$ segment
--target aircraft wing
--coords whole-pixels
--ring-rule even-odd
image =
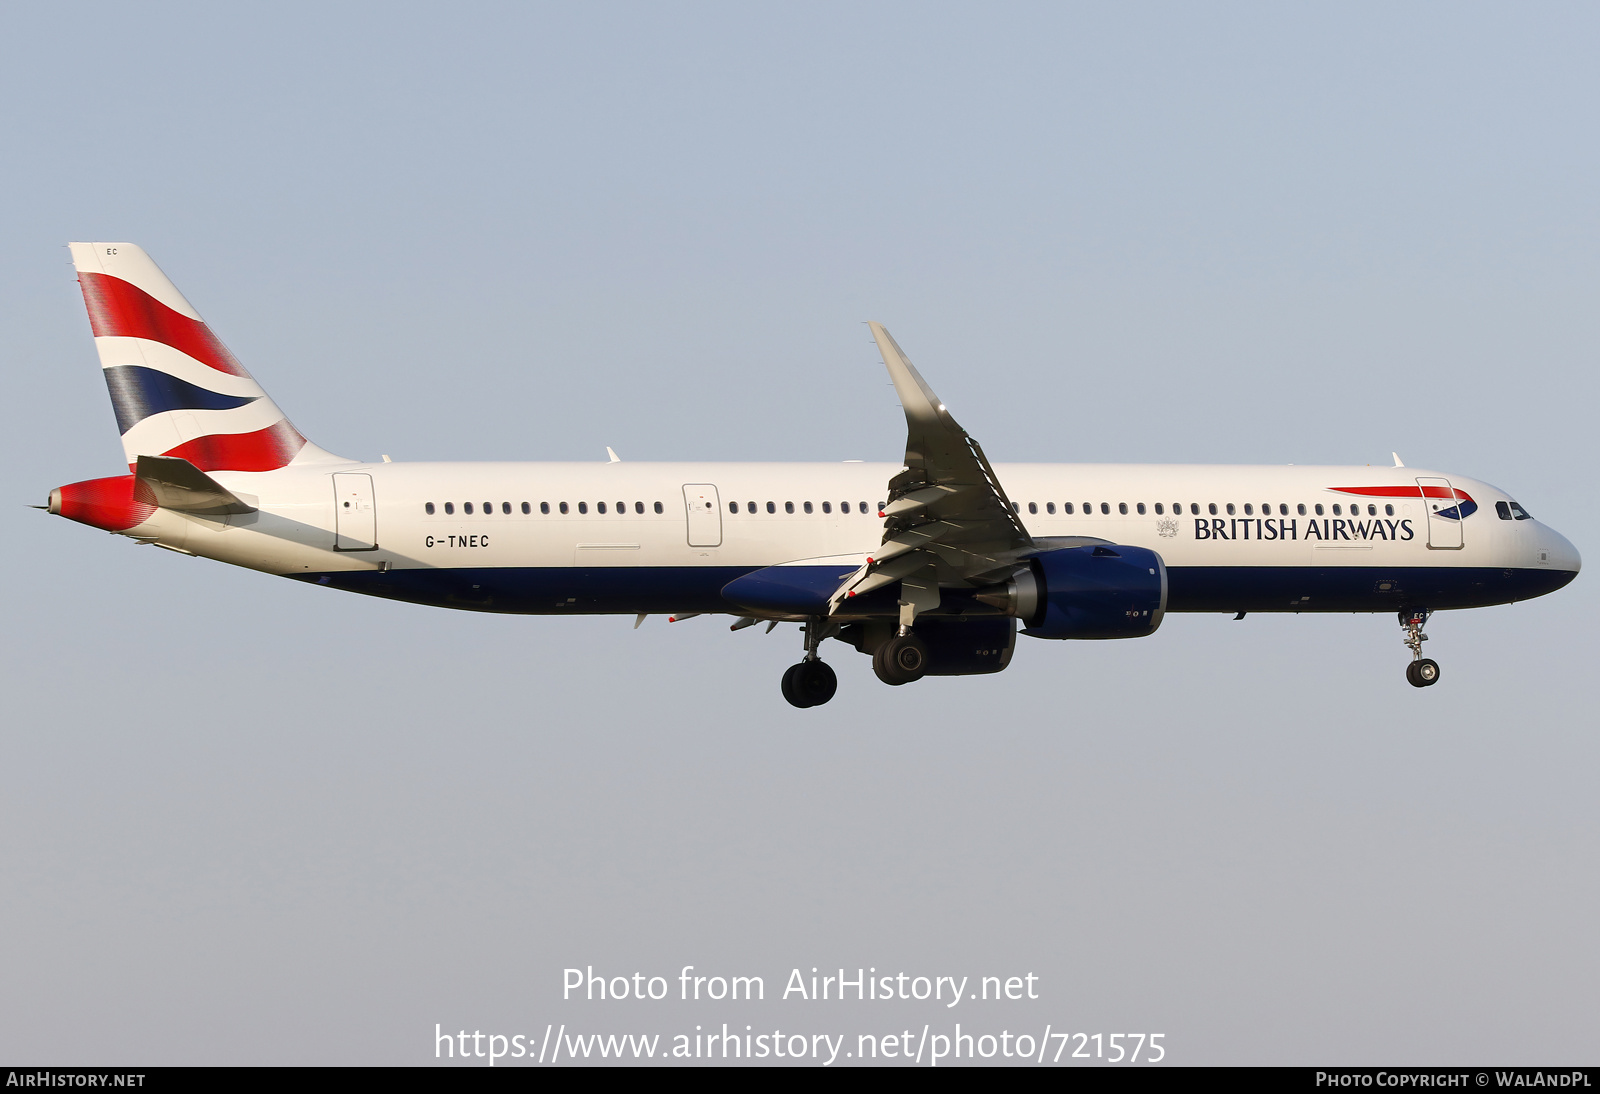
[[[916,613],[938,605],[938,587],[970,587],[1005,579],[1019,559],[1036,548],[978,444],[954,419],[885,328],[873,321],[870,327],[905,412],[908,431],[904,470],[889,481],[884,544],[833,596],[830,610],[844,599],[902,581],[902,623],[909,623]]]

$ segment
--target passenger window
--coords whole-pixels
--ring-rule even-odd
[[[1385,504],[1385,515],[1392,517],[1394,514],[1394,508],[1392,504]]]
[[[1118,505],[1118,510],[1121,515],[1128,515],[1128,506],[1126,502],[1120,502]]]
[[[859,512],[866,515],[869,511],[868,503],[862,500],[859,504]]]
[[[1324,509],[1322,504],[1318,503],[1314,506],[1315,515],[1320,516],[1324,515]]]
[[[757,511],[757,504],[752,501],[747,503],[747,512],[754,515]]]
[[[1047,514],[1054,515],[1056,511],[1056,504],[1053,502],[1046,502],[1046,508]]]
[[[454,505],[451,501],[444,503],[444,512],[448,515],[454,514]]]
[[[840,512],[843,514],[847,514],[851,512],[851,503],[845,501],[840,503]]]
[[[522,502],[520,507],[521,511],[524,515],[531,515],[531,505],[527,502]]]
[[[430,501],[425,504],[425,512],[429,515],[434,515],[435,511],[435,507],[434,503]],[[1505,513],[1505,519],[1510,519],[1508,508]],[[1505,503],[1501,503],[1502,507]]]
[[[1164,507],[1162,503],[1155,503],[1154,510],[1156,515],[1163,515],[1164,511]]]
[[[502,502],[502,514],[510,514],[512,511],[511,503],[507,502]]]
[[[1067,502],[1062,505],[1063,513],[1067,515],[1074,515],[1074,503]]]
[[[550,511],[550,507],[548,502],[540,502],[540,511],[542,515],[548,515]]]
[[[663,513],[663,504],[658,501],[653,504],[654,512],[659,515]]]
[[[1199,503],[1191,503],[1190,508],[1192,515],[1199,515],[1200,512]],[[1214,514],[1215,510],[1213,505],[1212,511]]]
[[[485,515],[493,515],[494,507],[492,502],[485,502],[483,505],[483,511]]]
[[[1146,508],[1145,504],[1141,502],[1136,504],[1136,510],[1139,515],[1144,515],[1146,512]]]
[[[579,514],[587,514],[588,511],[586,502],[580,501],[577,505],[577,507]]]
[[[564,501],[559,503],[559,512],[564,515],[569,514],[569,506],[567,502]]]
[[[1092,515],[1093,511],[1093,504],[1086,502],[1082,507],[1085,515]]]
[[[1227,503],[1226,508],[1227,514],[1231,516],[1235,515],[1235,507],[1233,503]]]
[[[1038,507],[1036,502],[1030,502],[1028,505],[1030,515],[1037,515],[1038,511]]]
[[[1280,503],[1279,510],[1281,516],[1287,516],[1289,511],[1286,503]]]
[[[831,502],[825,501],[821,503],[822,512],[825,514],[831,514],[832,510]]]
[[[1337,517],[1342,515],[1340,503],[1334,503],[1332,506],[1332,514]]]
[[[785,501],[785,510],[786,514],[794,514],[794,503],[791,501]]]
[[[1306,505],[1302,503],[1298,503],[1296,508],[1298,516],[1305,516],[1307,513]]]
[[[1253,508],[1251,503],[1245,503],[1244,508],[1244,512],[1246,516],[1253,516]],[[1231,506],[1230,511],[1231,513]]]
[[[470,516],[473,512],[473,503],[467,502],[463,504],[463,513]]]
[[[1209,513],[1214,516],[1219,512],[1216,503],[1208,503]]]
[[[778,503],[774,501],[769,501],[767,504],[767,512],[772,513],[776,513],[778,510]]]
[[[642,501],[636,501],[634,504],[634,510],[636,514],[643,514],[645,510],[644,505]]]
[[[730,501],[729,506],[729,512],[733,514],[737,513],[739,509],[738,503],[735,501]]]
[[[597,514],[605,514],[607,511],[607,507],[605,502],[597,502]],[[580,504],[580,512],[582,508]]]
[[[813,504],[809,501],[803,502],[803,511],[807,514],[813,513]]]
[[[1102,502],[1100,505],[1101,514],[1105,515],[1109,515],[1110,509],[1110,505],[1106,502]]]

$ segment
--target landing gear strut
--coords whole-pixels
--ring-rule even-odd
[[[1421,656],[1421,644],[1429,637],[1421,630],[1433,612],[1424,608],[1412,609],[1403,609],[1399,614],[1399,620],[1405,633],[1404,643],[1412,652],[1413,660],[1407,667],[1406,676],[1409,683],[1418,688],[1431,686],[1440,679],[1440,668],[1437,662]]]
[[[801,709],[825,704],[833,698],[837,688],[837,677],[832,668],[820,660],[817,649],[823,639],[837,631],[837,626],[830,626],[820,619],[812,619],[803,627],[806,652],[803,660],[786,670],[781,685],[783,696],[792,705]]]

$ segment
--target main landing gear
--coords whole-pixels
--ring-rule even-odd
[[[1403,609],[1399,614],[1399,620],[1405,633],[1404,644],[1412,651],[1413,660],[1406,668],[1406,676],[1409,683],[1418,688],[1431,686],[1440,679],[1440,668],[1437,662],[1421,656],[1421,643],[1429,639],[1422,629],[1433,612],[1424,608],[1413,609]]]
[[[784,698],[792,705],[801,709],[825,704],[834,697],[837,687],[837,678],[833,669],[819,659],[817,649],[823,639],[838,630],[837,626],[830,628],[821,620],[812,619],[803,627],[806,652],[803,660],[789,668],[783,675],[781,687]]]
[[[884,641],[873,654],[873,668],[880,680],[887,684],[896,686],[920,680],[927,670],[929,657],[927,647],[913,634],[906,632]]]

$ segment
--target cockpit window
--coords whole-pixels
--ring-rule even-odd
[[[1530,514],[1519,504],[1513,501],[1508,505],[1515,520],[1525,520],[1532,519]]]
[[[1504,501],[1496,501],[1495,505],[1496,513],[1500,520],[1513,520],[1509,504]]]

